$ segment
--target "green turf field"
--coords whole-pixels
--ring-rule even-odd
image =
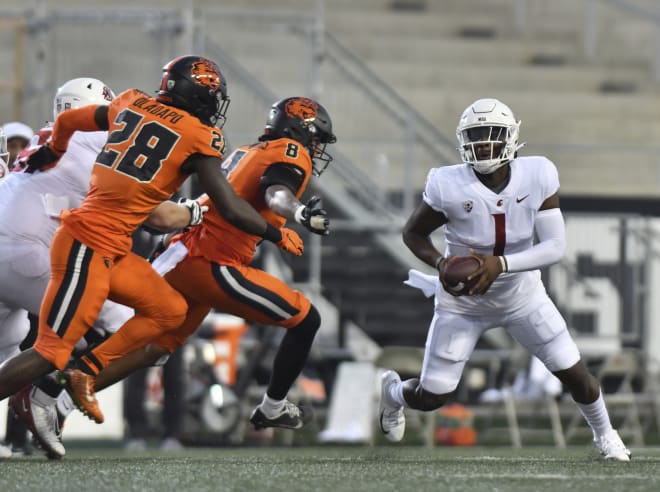
[[[452,491],[517,492],[546,491],[611,492],[660,491],[660,449],[634,449],[634,460],[628,463],[603,462],[596,459],[588,447],[577,447],[565,450],[550,448],[526,448],[522,450],[507,448],[437,448],[378,446],[374,447],[318,447],[196,448],[174,453],[151,451],[127,454],[120,450],[72,448],[61,462],[50,462],[39,455],[0,461],[0,491],[94,492],[99,491],[176,491],[181,492],[214,491]]]

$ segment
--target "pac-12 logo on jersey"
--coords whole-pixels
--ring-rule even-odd
[[[474,205],[472,200],[468,200],[463,203],[463,207],[466,212],[469,213],[472,211]]]

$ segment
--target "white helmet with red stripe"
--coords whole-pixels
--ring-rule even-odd
[[[94,78],[82,77],[67,81],[58,89],[54,98],[53,109],[53,117],[56,119],[58,114],[64,110],[78,108],[93,104],[98,105],[107,104],[113,100],[115,95],[111,89],[103,82]]]

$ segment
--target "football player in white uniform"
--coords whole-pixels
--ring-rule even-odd
[[[49,170],[31,173],[25,164],[29,155],[49,139],[52,128],[48,125],[35,135],[31,144],[18,158],[16,165],[0,183],[0,322],[0,363],[17,354],[29,327],[26,311],[38,316],[41,302],[50,277],[49,247],[59,223],[59,215],[62,210],[78,206],[88,191],[92,168],[107,139],[107,132],[76,132],[71,138],[68,149],[56,166]],[[50,458],[61,458],[65,453],[59,434],[57,422],[58,411],[61,419],[70,413],[74,406],[67,392],[53,379],[46,377],[35,386],[21,391],[10,400],[10,404],[27,424]],[[114,93],[100,80],[84,77],[70,80],[59,88],[54,99],[54,117],[64,110],[95,104],[106,104],[114,98]],[[197,201],[187,200],[180,205],[167,201],[157,207],[147,224],[158,230],[171,231],[200,223],[203,211]],[[100,339],[114,332],[128,319],[133,316],[133,310],[107,300],[94,327],[76,348],[83,351],[92,338]],[[57,398],[57,413],[54,405]]]
[[[0,179],[4,178],[9,171],[6,161],[8,157],[8,154],[6,146],[6,138],[0,127]],[[11,457],[13,453],[12,452],[11,446],[0,443],[0,458],[4,458]],[[27,312],[18,313],[19,319],[21,316],[26,320],[23,322],[27,323]],[[0,361],[3,360],[3,352],[7,349],[0,345]],[[2,307],[0,307],[0,319],[8,315],[2,311]],[[13,344],[8,344],[11,346],[11,350],[13,353]],[[0,338],[0,344],[4,343]]]
[[[404,407],[424,411],[433,411],[446,403],[454,390],[481,334],[492,328],[503,326],[509,334],[542,362],[567,388],[593,432],[595,444],[605,459],[629,461],[630,453],[612,426],[597,381],[588,371],[561,315],[545,291],[539,269],[560,261],[565,251],[565,228],[558,197],[559,181],[555,165],[543,156],[517,157],[520,124],[506,105],[495,99],[479,99],[466,108],[458,123],[457,136],[463,164],[431,169],[428,175],[422,201],[403,227],[403,241],[420,260],[439,269],[441,280],[443,265],[448,257],[473,254],[480,259],[481,267],[470,277],[475,281],[468,295],[455,295],[436,278],[435,313],[428,332],[422,369],[419,378],[402,381],[395,371],[386,371],[381,382],[380,424],[385,437],[394,442],[402,440],[405,428]],[[444,227],[446,246],[444,255],[436,249],[430,237],[431,232]]]

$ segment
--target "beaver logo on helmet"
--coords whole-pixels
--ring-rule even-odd
[[[157,100],[161,102],[184,110],[197,117],[205,124],[215,126],[222,127],[226,119],[226,112],[230,101],[227,95],[227,88],[226,81],[216,63],[204,57],[192,55],[187,55],[172,60],[163,67],[163,75]]]
[[[213,91],[217,91],[221,84],[220,76],[218,67],[207,59],[200,58],[199,60],[191,64],[191,77],[197,84],[202,86],[207,87]]]
[[[318,104],[314,101],[308,98],[292,98],[285,104],[285,112],[289,118],[300,118],[304,120],[308,120],[316,118],[318,111]]]

